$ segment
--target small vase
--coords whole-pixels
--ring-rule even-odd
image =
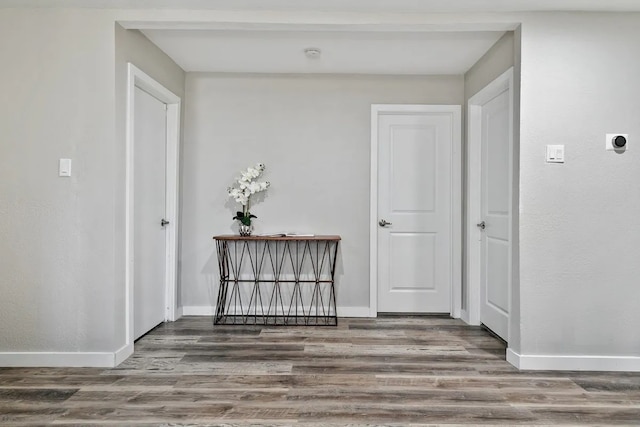
[[[239,230],[240,236],[250,236],[253,228],[252,225],[247,225],[240,223],[239,226]]]

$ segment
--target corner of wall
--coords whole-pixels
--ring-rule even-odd
[[[513,53],[514,60],[513,99],[513,160],[513,190],[512,211],[520,213],[520,133],[521,83],[521,25],[514,30]],[[521,351],[521,324],[520,283],[520,220],[519,215],[513,215],[512,222],[513,251],[512,256],[512,282],[511,305],[509,348],[517,352]]]

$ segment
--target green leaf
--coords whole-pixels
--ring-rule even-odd
[[[257,218],[256,216],[251,214],[248,212],[245,214],[244,212],[238,211],[234,217],[231,219],[235,220],[239,220],[242,224],[247,226],[251,225],[251,219],[253,218]]]

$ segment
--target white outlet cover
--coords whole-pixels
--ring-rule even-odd
[[[629,139],[628,134],[622,133],[607,133],[606,136],[606,150],[611,151],[624,151],[628,149],[629,143]],[[613,141],[616,136],[622,136],[626,138],[627,142],[627,144],[622,148],[617,148],[613,145]]]

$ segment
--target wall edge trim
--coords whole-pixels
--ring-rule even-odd
[[[90,367],[113,368],[117,359],[125,354],[125,349],[124,347],[116,352],[0,352],[0,366],[5,367]]]
[[[114,353],[114,360],[113,367],[117,366],[124,361],[134,353],[134,345],[132,344],[126,344],[121,348]]]
[[[515,367],[521,370],[550,370],[573,371],[613,371],[640,372],[640,357],[634,356],[610,356],[588,355],[523,355],[516,352],[508,347],[506,355],[506,360]]]

